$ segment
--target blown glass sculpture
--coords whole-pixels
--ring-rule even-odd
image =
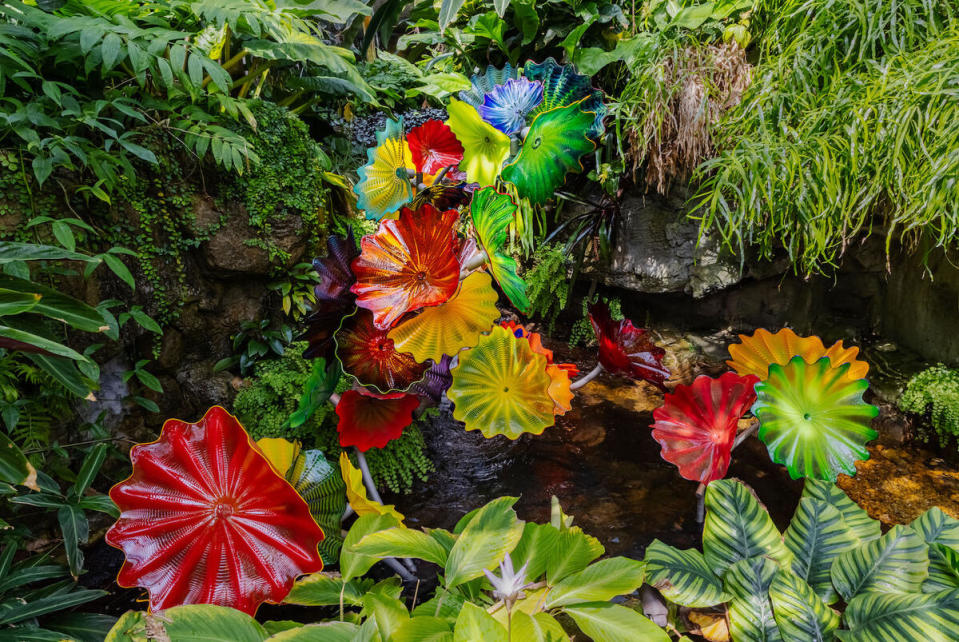
[[[825,357],[809,364],[800,356],[795,356],[786,365],[772,364],[766,380],[756,385],[757,399],[751,411],[760,420],[759,438],[766,444],[772,461],[785,465],[793,479],[803,477],[835,481],[839,473],[856,474],[855,461],[868,459],[869,454],[865,444],[878,435],[871,427],[871,420],[878,415],[878,408],[863,401],[862,397],[869,384],[863,379],[853,380],[847,375],[852,365],[847,363],[837,367],[832,366],[829,358]]]
[[[458,365],[451,369],[453,381],[447,395],[455,405],[453,414],[455,419],[465,422],[467,430],[480,430],[486,438],[502,435],[514,440],[524,433],[540,434],[554,423],[553,401],[548,392],[551,381],[546,371],[546,358],[533,352],[527,341],[519,339],[508,330],[496,325],[490,334],[483,336],[475,347],[460,353]]]
[[[585,133],[589,138],[598,139],[603,133],[603,120],[607,112],[602,92],[592,88],[590,78],[576,72],[575,67],[571,65],[561,65],[551,57],[541,63],[527,62],[524,67],[524,77],[539,82],[543,85],[543,100],[529,115],[534,117],[541,113],[582,101],[582,110],[593,114],[593,121]]]
[[[358,170],[360,179],[354,187],[354,191],[357,195],[357,208],[365,210],[367,219],[379,219],[407,203],[412,199],[413,193],[408,171],[413,168],[413,161],[407,141],[404,135],[403,118],[397,120],[387,119],[385,130],[376,133],[377,146],[367,151],[368,163]]]
[[[662,458],[677,466],[683,478],[707,484],[725,476],[730,464],[732,448],[737,434],[738,421],[750,409],[756,398],[754,388],[759,379],[751,375],[742,377],[730,371],[715,379],[703,375],[696,378],[691,385],[680,385],[664,396],[664,405],[653,411],[654,422],[652,436],[662,447]]]
[[[543,87],[541,83],[524,78],[509,79],[503,84],[495,86],[490,92],[485,95],[483,104],[477,107],[478,112],[483,119],[497,129],[508,135],[520,132],[526,125],[527,114],[533,110],[543,100]]]
[[[452,383],[452,376],[450,370],[452,358],[445,354],[441,359],[432,365],[422,380],[416,383],[410,388],[410,392],[427,397],[435,403],[439,403],[443,395]]]
[[[517,274],[517,265],[515,259],[503,252],[508,235],[508,228],[514,217],[517,206],[508,194],[500,193],[488,186],[476,192],[471,202],[470,211],[475,231],[483,248],[487,255],[491,273],[509,299],[520,312],[526,313],[531,305],[526,294],[526,284]]]
[[[345,316],[356,310],[355,306],[352,302],[336,301],[328,302],[318,301],[316,309],[305,319],[306,331],[297,337],[297,341],[306,341],[308,346],[303,353],[303,357],[308,359],[321,358],[329,362],[333,359],[335,343],[334,336]]]
[[[774,334],[760,327],[752,336],[739,335],[741,343],[730,345],[728,349],[732,359],[725,363],[741,375],[753,374],[763,380],[767,378],[770,365],[774,364],[785,365],[795,356],[800,356],[808,363],[813,363],[824,357],[828,357],[832,366],[837,367],[848,362],[851,366],[845,373],[850,381],[866,378],[869,368],[868,362],[856,360],[859,351],[858,347],[845,348],[842,341],[838,341],[827,350],[819,336],[803,337],[797,336],[793,330],[784,328]]]
[[[545,356],[547,363],[546,371],[551,380],[548,393],[554,403],[554,415],[561,415],[571,410],[571,404],[574,394],[571,389],[571,378],[578,374],[578,368],[573,363],[554,363],[552,351],[544,347],[540,335],[534,332],[528,332],[522,325],[511,321],[500,324],[518,338],[527,340],[533,352]]]
[[[459,92],[460,100],[478,109],[484,102],[486,95],[493,91],[495,87],[506,83],[510,80],[517,78],[517,69],[508,63],[502,69],[489,65],[483,74],[475,74],[470,78],[471,84],[471,89]]]
[[[126,558],[117,578],[118,585],[148,589],[151,609],[155,611],[182,604],[213,604],[231,607],[252,615],[263,601],[281,602],[299,575],[320,571],[323,566],[317,547],[324,536],[304,500],[255,447],[239,422],[222,408],[214,406],[197,423],[167,420],[157,441],[134,446],[131,451],[132,475],[112,488],[109,495],[122,512],[105,537],[107,543],[123,550]]]
[[[502,171],[502,178],[515,185],[519,195],[533,203],[542,204],[552,198],[556,189],[565,182],[567,173],[582,171],[581,157],[595,150],[596,144],[586,135],[594,119],[594,114],[583,110],[582,103],[575,103],[541,113],[535,117],[518,154]]]
[[[396,349],[411,353],[419,361],[433,360],[440,361],[444,355],[454,356],[459,350],[476,345],[481,333],[489,331],[501,314],[495,305],[499,297],[492,287],[492,278],[484,272],[475,272],[466,277],[461,283],[458,291],[446,302],[438,306],[425,309],[418,315],[394,327],[388,335],[394,342]]]
[[[395,509],[395,505],[385,505],[368,498],[363,481],[361,470],[353,466],[347,454],[344,450],[340,455],[339,463],[342,477],[346,487],[346,492],[349,503],[358,516],[373,514],[393,516],[401,524],[405,517]]]
[[[645,329],[635,328],[630,320],[614,321],[606,304],[597,303],[589,306],[589,318],[599,344],[599,361],[605,370],[611,373],[624,375],[636,379],[647,381],[665,392],[665,382],[671,373],[662,363],[666,350],[654,345],[648,336]]]
[[[323,530],[325,537],[318,547],[325,564],[337,564],[339,553],[343,540],[341,534],[341,519],[347,504],[344,483],[340,475],[329,462],[321,450],[303,450],[299,441],[292,442],[281,438],[265,438],[257,441],[256,445],[275,469],[287,480],[307,503],[310,513]]]
[[[400,393],[381,396],[372,396],[356,390],[347,390],[342,394],[339,402],[336,406],[336,412],[339,418],[337,429],[339,436],[339,442],[342,447],[355,446],[364,453],[371,448],[383,448],[388,442],[401,436],[404,429],[412,423],[413,413],[420,404],[417,395]]]
[[[438,305],[448,300],[458,288],[460,267],[456,252],[458,246],[454,228],[459,218],[457,211],[440,212],[430,205],[425,205],[415,212],[407,208],[402,209],[398,220],[383,220],[375,234],[364,236],[361,242],[361,254],[351,265],[357,280],[351,289],[357,296],[356,305],[371,311],[377,328],[387,330],[406,313],[424,307]]]
[[[422,379],[428,368],[428,364],[418,362],[412,354],[398,351],[388,335],[388,331],[378,329],[373,322],[372,315],[366,310],[360,309],[344,319],[341,327],[335,335],[336,353],[344,372],[363,386],[369,387],[382,394],[405,391],[414,383]]]
[[[510,140],[508,136],[484,121],[475,108],[466,103],[453,99],[447,109],[449,116],[447,123],[464,148],[464,154],[459,166],[466,174],[468,182],[484,186],[493,185],[510,153]]]
[[[427,121],[409,132],[407,139],[413,163],[417,171],[427,174],[433,174],[444,168],[457,165],[463,158],[464,147],[446,124],[441,121],[433,119]]]
[[[333,355],[333,336],[343,317],[353,309],[355,296],[350,290],[355,280],[350,263],[359,256],[351,227],[345,238],[334,235],[327,237],[327,257],[314,259],[313,264],[319,278],[314,290],[317,301],[315,309],[305,320],[306,330],[296,340],[307,341],[309,345],[303,354],[304,358],[322,358],[329,362]]]

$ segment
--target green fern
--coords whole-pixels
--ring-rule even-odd
[[[933,432],[937,435],[940,445],[944,445],[959,436],[959,370],[949,369],[941,363],[919,373],[911,378],[898,401],[899,408],[904,411],[923,415],[928,411],[932,430],[924,423],[920,428],[920,437],[925,441],[929,440]]]
[[[527,293],[531,304],[530,315],[538,317],[546,323],[548,332],[552,333],[558,316],[566,307],[570,290],[568,275],[567,257],[562,244],[547,244],[537,250],[533,267],[523,275],[527,285]]]

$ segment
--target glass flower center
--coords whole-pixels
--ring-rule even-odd
[[[415,278],[419,281],[423,281],[425,280],[427,275],[426,272],[421,270],[421,271],[417,272],[415,276]]]
[[[809,413],[807,412],[803,414],[803,419],[806,421],[811,421],[812,417],[813,416]]]
[[[235,501],[229,497],[222,497],[217,499],[213,506],[213,512],[214,518],[218,520],[227,519],[233,516],[236,510]]]
[[[542,141],[542,136],[538,136],[532,141],[531,145],[533,149],[537,148],[541,145]]]

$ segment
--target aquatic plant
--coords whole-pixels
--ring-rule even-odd
[[[307,503],[257,449],[239,422],[222,408],[214,406],[197,423],[167,420],[156,443],[136,445],[131,451],[132,475],[112,488],[109,495],[120,509],[119,519],[106,533],[107,543],[123,550],[126,559],[117,578],[118,585],[148,589],[151,609],[160,610],[174,605],[200,603],[226,605],[252,615],[263,601],[279,602],[287,595],[297,575],[319,571],[324,566],[316,547],[325,536],[311,515]]]
[[[824,640],[836,638],[846,641],[891,640],[949,640],[951,628],[959,621],[959,568],[952,560],[959,560],[959,522],[933,507],[908,526],[895,526],[883,536],[879,524],[831,483],[808,479],[799,504],[785,532],[780,534],[765,509],[747,487],[734,480],[718,480],[706,489],[707,514],[702,537],[703,554],[694,549],[680,550],[655,540],[646,551],[647,581],[670,602],[694,610],[706,608],[725,612],[732,640]],[[843,614],[830,607],[841,597],[845,605]]]

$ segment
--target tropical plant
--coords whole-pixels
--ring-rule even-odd
[[[941,363],[915,374],[908,382],[906,388],[896,403],[901,410],[922,416],[919,433],[923,439],[928,440],[934,432],[940,444],[944,446],[959,434],[959,371],[948,368]],[[925,423],[927,412],[931,431]]]
[[[655,540],[646,551],[647,581],[670,602],[693,609],[724,608],[733,640],[830,640],[837,637],[845,642],[872,640],[948,640],[953,623],[959,620],[959,522],[933,507],[908,526],[896,526],[882,535],[880,525],[832,484],[809,479],[793,518],[784,533],[779,532],[763,506],[746,486],[732,479],[712,482],[706,490],[706,519],[703,532],[703,552],[694,549],[680,550]],[[845,607],[842,615],[831,607],[841,598]]]

